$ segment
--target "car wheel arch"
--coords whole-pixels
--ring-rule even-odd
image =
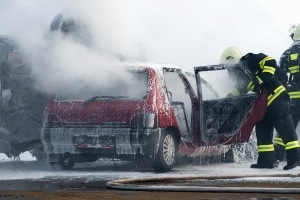
[[[176,161],[177,154],[180,136],[178,131],[176,131],[176,128],[168,128],[162,133],[157,154],[154,156],[154,160],[153,167],[156,172],[165,172],[170,171],[173,167]]]
[[[181,136],[179,130],[175,127],[169,127],[167,128],[166,129],[166,134],[168,132],[173,133],[171,134],[175,137],[176,141],[176,146],[178,147],[179,144],[181,140]]]

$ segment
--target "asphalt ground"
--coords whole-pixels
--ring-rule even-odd
[[[132,200],[141,199],[162,199],[166,200],[183,199],[209,199],[213,200],[230,199],[242,199],[255,200],[259,199],[278,200],[300,199],[300,195],[298,191],[300,187],[300,168],[286,171],[282,170],[284,163],[279,168],[275,168],[271,170],[255,170],[248,168],[252,162],[224,164],[187,164],[176,166],[171,172],[165,173],[157,173],[151,172],[149,168],[145,169],[137,168],[134,164],[130,163],[101,162],[83,164],[75,166],[73,170],[65,171],[51,167],[45,163],[28,161],[22,162],[0,162],[0,200],[5,199],[19,199],[23,200],[42,199],[53,199],[57,200],[66,199],[128,199]],[[294,187],[297,191],[291,192]]]

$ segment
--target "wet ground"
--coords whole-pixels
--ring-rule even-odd
[[[43,162],[27,161],[19,162],[0,162],[0,200],[5,199],[19,199],[23,200],[40,199],[53,199],[57,200],[66,199],[129,199],[133,200],[138,199],[162,199],[166,200],[173,199],[209,199],[213,200],[230,199],[246,199],[251,200],[260,199],[277,200],[300,199],[300,195],[299,191],[300,185],[300,168],[286,171],[282,170],[284,163],[280,166],[271,170],[263,169],[261,170],[248,168],[251,163],[210,164],[196,163],[176,166],[171,172],[165,173],[157,173],[153,172],[148,168],[139,168],[135,164],[118,162],[104,161],[75,165],[74,169],[69,171],[64,171],[58,168],[54,168]],[[292,191],[293,187],[297,190]]]
[[[243,191],[243,187],[255,187],[268,188],[272,187],[281,188],[287,188],[296,187],[289,184],[284,183],[272,184],[265,183],[263,184],[235,184],[233,183],[221,186],[221,188],[228,187],[238,187],[242,190],[233,192],[229,190],[218,191],[218,188],[211,191],[187,191],[186,188],[182,191],[178,190],[169,190],[163,191],[157,187],[157,189],[153,188],[149,191],[139,188],[135,190],[131,188],[130,190],[125,189],[108,189],[106,186],[106,181],[90,181],[82,180],[62,181],[40,180],[11,180],[9,181],[1,181],[0,184],[1,189],[0,192],[0,199],[22,199],[20,200],[47,199],[51,200],[72,199],[76,200],[79,199],[128,199],[134,200],[141,199],[162,199],[166,200],[183,199],[209,199],[213,200],[232,199],[246,199],[251,200],[258,199],[262,200],[263,199],[267,200],[278,199],[284,200],[293,199],[300,199],[300,194],[271,192],[251,192]],[[155,185],[159,187],[161,185],[169,187],[175,184],[178,186],[178,182],[173,182],[165,181],[167,182],[153,183],[154,182],[148,184],[144,182],[142,187]],[[191,186],[190,189],[199,183],[194,184],[196,179],[194,179],[189,182],[181,182],[180,185]]]
[[[86,181],[85,179],[69,180],[64,180],[56,179],[55,181],[50,179],[41,179],[37,180],[18,180],[0,181],[0,199],[10,200],[15,199],[28,200],[39,199],[43,200],[47,199],[52,200],[58,200],[101,199],[128,199],[132,200],[149,199],[162,199],[166,200],[183,199],[209,199],[214,200],[235,199],[239,199],[256,200],[254,199],[267,200],[289,200],[300,199],[300,194],[273,193],[272,191],[266,192],[247,192],[243,190],[243,187],[251,187],[255,188],[259,187],[264,188],[286,188],[291,186],[291,184],[281,183],[272,184],[266,183],[257,184],[253,183],[248,184],[232,183],[225,185],[223,184],[219,189],[223,189],[222,191],[216,188],[211,191],[187,191],[186,188],[181,191],[177,188],[176,190],[167,190],[163,191],[157,188],[153,188],[148,191],[137,187],[137,190],[131,189],[129,190],[125,188],[121,189],[108,189],[106,186],[107,181]],[[181,185],[194,187],[195,185],[199,184],[199,180],[191,179],[189,180],[172,180],[175,182],[166,181],[142,183],[144,187],[160,186],[169,187],[175,184],[175,185],[179,186]],[[228,187],[241,188],[242,190],[233,192],[224,190],[224,187]],[[299,183],[298,185],[293,185],[293,187],[299,187]],[[136,182],[134,184],[138,185]]]

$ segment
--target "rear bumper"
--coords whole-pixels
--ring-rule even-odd
[[[147,154],[154,155],[157,153],[161,134],[166,130],[161,128],[153,129],[141,129],[119,128],[46,128],[41,128],[41,137],[44,149],[47,154],[61,154],[69,152],[70,153],[85,153],[110,154],[126,155]]]

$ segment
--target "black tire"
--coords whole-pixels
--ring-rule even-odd
[[[64,155],[61,159],[59,163],[60,163],[61,168],[65,170],[69,170],[73,168],[75,163],[75,162],[73,158],[70,154],[65,154],[67,155]]]
[[[171,131],[166,131],[166,132],[162,137],[159,146],[158,152],[155,157],[153,167],[154,171],[159,172],[165,172],[170,171],[173,167],[175,163],[177,151],[177,143],[174,136]]]
[[[221,162],[224,163],[233,163],[235,162],[234,158],[234,154],[233,147],[232,145],[229,150],[225,153],[220,156],[222,156],[221,158]]]

